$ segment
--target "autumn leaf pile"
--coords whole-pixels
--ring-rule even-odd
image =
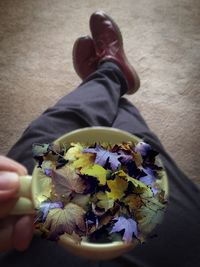
[[[36,226],[42,233],[47,238],[51,240],[58,240],[60,235],[66,234],[79,241],[83,239],[92,242],[111,242],[117,240],[122,240],[128,243],[134,239],[141,240],[161,221],[166,206],[165,193],[160,187],[160,180],[162,179],[164,170],[157,161],[158,153],[148,144],[144,142],[140,142],[136,145],[131,142],[113,145],[107,144],[93,144],[89,146],[84,144],[77,143],[73,143],[68,147],[60,147],[50,144],[33,144],[33,157],[37,162],[37,166],[43,174],[44,178],[49,180],[50,182],[45,191],[44,195],[45,199],[40,203],[37,209],[36,222]]]

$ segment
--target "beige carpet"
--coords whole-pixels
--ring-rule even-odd
[[[18,138],[30,121],[34,119],[49,106],[54,104],[60,97],[72,90],[80,81],[73,69],[71,54],[73,43],[78,36],[89,34],[88,22],[90,14],[95,11],[101,9],[109,13],[120,25],[124,38],[125,49],[132,63],[136,66],[142,81],[140,92],[130,97],[131,101],[139,108],[153,130],[157,133],[167,150],[189,177],[200,185],[200,167],[199,163],[200,155],[200,128],[199,124],[200,112],[200,30],[200,0],[194,0],[102,0],[18,0],[0,0],[0,123],[1,127],[0,136],[0,152],[5,154]]]

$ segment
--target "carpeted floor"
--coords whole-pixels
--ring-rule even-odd
[[[200,144],[199,140],[200,134],[200,85],[200,0],[194,0],[122,0],[83,0],[19,0],[0,0],[0,123],[1,127],[0,136],[0,152],[5,154],[18,138],[30,121],[34,119],[49,106],[54,104],[59,98],[69,92],[81,82],[73,70],[71,53],[73,44],[77,37],[89,34],[88,21],[92,12],[101,9],[107,12],[118,22],[124,37],[124,45],[131,62],[136,66],[142,81],[140,92],[128,98],[139,108],[151,127],[159,136],[167,150],[189,177],[200,185],[200,167],[199,163],[200,155]]]

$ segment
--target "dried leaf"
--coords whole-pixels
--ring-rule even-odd
[[[154,229],[157,224],[161,223],[164,214],[165,206],[161,203],[155,198],[151,198],[153,199],[146,200],[146,201],[145,205],[140,208],[136,214],[136,217],[138,221],[140,230],[144,233],[148,234],[149,233]]]
[[[87,195],[81,194],[76,194],[71,201],[73,203],[81,207],[86,210],[87,208],[87,206],[90,201],[90,194],[85,194]]]
[[[130,210],[135,210],[139,209],[142,205],[143,204],[141,196],[140,196],[136,194],[132,194],[130,195],[129,195],[123,200],[124,204],[129,206]]]
[[[103,192],[99,192],[95,195],[97,199],[97,201],[96,205],[100,208],[106,209],[104,210],[106,211],[111,208],[112,208],[114,204],[114,200],[109,198],[108,196],[109,195]]]
[[[44,160],[42,163],[41,167],[43,171],[46,176],[51,177],[52,172],[53,171],[51,170],[56,168],[56,166],[55,162],[48,160]]]
[[[133,152],[133,155],[135,163],[137,167],[141,167],[143,162],[143,159],[140,153],[136,152]]]
[[[65,209],[58,209],[58,208],[50,210],[48,214],[44,225],[46,229],[50,231],[49,239],[57,240],[55,239],[57,239],[59,235],[66,233],[70,234],[71,236],[73,232],[74,232],[79,235],[84,234],[86,230],[84,218],[85,212],[85,210],[77,205],[72,203],[68,203],[64,208]]]
[[[131,153],[133,150],[135,146],[136,145],[132,142],[125,142],[121,144],[120,145],[115,145],[114,149],[116,146],[118,147],[118,150],[122,150],[128,153]]]
[[[109,180],[108,179],[107,184],[110,190],[110,192],[106,191],[108,198],[110,198],[114,200],[120,199],[119,200],[124,196],[125,189],[126,190],[128,186],[127,180],[126,182],[123,178],[122,178],[118,176],[113,180]]]
[[[124,230],[123,238],[122,238],[125,242],[130,243],[132,241],[133,233],[136,237],[138,236],[137,223],[132,219],[126,219],[125,217],[121,216],[117,218],[117,222],[114,225],[110,233],[120,232],[120,231]]]
[[[141,177],[139,178],[141,182],[142,182],[147,185],[153,185],[156,180],[156,178],[154,174],[154,171],[148,167],[144,168],[143,169],[143,170],[146,175],[146,176]]]
[[[142,141],[138,143],[135,147],[135,151],[140,153],[143,157],[147,156],[147,155],[152,149],[152,147],[148,144]]]
[[[38,169],[37,176],[38,186],[40,190],[39,191],[37,195],[35,196],[38,203],[39,204],[47,199],[49,199],[51,195],[52,187],[52,182],[51,178],[46,176],[43,172],[42,169]]]
[[[36,157],[38,157],[43,156],[47,154],[48,154],[50,146],[50,144],[42,144],[36,143],[32,145],[32,151],[34,159]]]
[[[91,176],[97,178],[98,182],[99,180],[100,185],[104,185],[106,184],[106,180],[107,172],[102,166],[95,164],[94,165],[88,168],[86,167],[81,169],[81,174],[83,174]]]
[[[45,221],[49,211],[52,209],[59,208],[63,208],[63,203],[61,201],[53,202],[49,201],[45,201],[41,203],[39,207],[39,214],[41,211],[42,215],[41,220],[44,221]]]
[[[79,143],[71,143],[71,145],[72,147],[68,149],[64,157],[66,160],[73,161],[79,158],[80,158],[82,150],[84,149],[82,145]]]
[[[150,190],[150,188],[148,188],[145,184],[138,180],[132,177],[131,177],[128,175],[122,170],[118,171],[116,174],[117,176],[122,178],[123,179],[128,182],[130,182],[134,185],[135,189],[134,188],[133,192],[138,193],[142,193],[146,191]]]
[[[83,153],[91,153],[96,155],[95,162],[95,164],[101,165],[103,168],[107,162],[107,160],[110,164],[112,170],[114,171],[118,170],[117,169],[121,164],[119,160],[118,160],[120,156],[116,153],[113,153],[109,151],[98,145],[97,144],[95,148],[91,148],[85,149],[84,148]]]
[[[92,166],[94,163],[94,156],[91,154],[83,153],[85,154],[81,154],[79,158],[72,163],[72,167],[76,169],[79,169]]]
[[[74,169],[67,165],[61,169],[52,171],[52,180],[55,187],[55,190],[59,197],[60,196],[68,197],[73,193],[79,193],[79,194],[83,193],[86,187],[86,186],[83,179],[76,173]]]

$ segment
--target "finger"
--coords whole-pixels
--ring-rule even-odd
[[[27,174],[27,170],[24,166],[17,162],[7,157],[0,155],[0,170],[3,170],[12,172],[16,172],[20,175],[25,175]]]
[[[12,218],[7,218],[4,220],[0,222],[0,252],[3,252],[7,251],[13,247],[13,237],[14,227],[15,219],[14,217]]]
[[[16,223],[14,228],[13,237],[13,244],[14,248],[18,250],[18,251],[22,251],[26,249],[29,245],[31,241],[33,234],[34,228],[33,224],[34,218],[35,217],[26,215],[26,216],[21,217]]]
[[[19,188],[19,178],[17,174],[13,172],[10,172],[0,171],[0,202],[3,201],[8,200],[11,198],[15,197],[17,192],[18,192]]]
[[[12,197],[9,201],[5,201],[5,200],[0,202],[0,219],[1,219],[8,216],[10,212],[13,208],[16,203],[17,199],[13,198]]]

